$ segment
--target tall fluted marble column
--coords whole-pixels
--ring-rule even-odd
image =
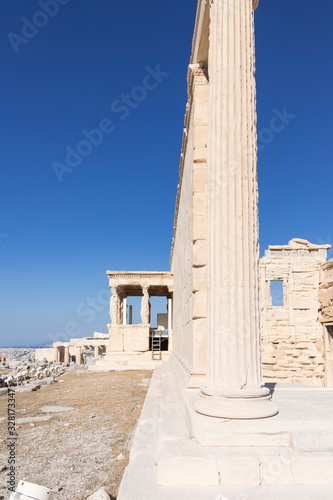
[[[207,334],[208,360],[206,386],[201,389],[201,395],[196,404],[196,411],[209,416],[240,419],[270,417],[279,411],[271,400],[269,390],[263,386],[262,377],[259,314],[259,269],[257,161],[256,108],[254,36],[254,9],[257,0],[210,0],[210,38],[208,67],[210,92],[208,156],[207,259]]]

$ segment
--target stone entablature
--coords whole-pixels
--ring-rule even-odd
[[[109,279],[110,286],[143,286],[167,286],[170,292],[172,291],[173,281],[173,274],[170,272],[156,272],[134,271],[125,272],[111,271],[107,271],[107,275]]]
[[[291,382],[299,381],[316,385],[325,385],[325,360],[322,329],[319,319],[319,285],[321,277],[321,269],[327,258],[327,251],[331,245],[313,245],[306,240],[292,239],[288,245],[278,246],[270,246],[264,257],[260,260],[260,288],[261,322],[264,376],[266,381],[280,381]],[[283,305],[275,306],[272,303],[271,282],[281,281],[283,290]]]

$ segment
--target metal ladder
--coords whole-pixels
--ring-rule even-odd
[[[160,360],[162,359],[161,350],[162,336],[161,338],[162,332],[154,332],[154,333],[152,336],[152,359],[155,360]]]

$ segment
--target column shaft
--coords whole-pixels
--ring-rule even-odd
[[[149,293],[149,287],[143,287],[143,294],[141,306],[141,314],[142,324],[149,324],[150,320],[150,312]]]
[[[118,291],[116,287],[111,287],[111,291],[112,295],[110,301],[110,313],[111,325],[115,325],[119,323],[119,302]]]
[[[76,352],[77,350],[76,363],[80,365],[83,364],[83,360],[82,351],[83,351],[81,346],[79,346],[78,348],[77,346]]]
[[[123,300],[123,325],[126,325],[127,323],[127,300],[126,296]]]
[[[70,361],[70,357],[69,346],[65,346],[64,358],[64,362],[67,363],[71,362]]]
[[[261,364],[259,312],[259,268],[257,161],[256,130],[256,110],[253,0],[211,0],[210,13],[209,78],[210,91],[208,157],[207,214],[207,343],[208,350],[207,383],[196,406],[198,412],[213,416],[229,418],[257,418],[270,416],[277,413],[277,409],[270,399],[269,391],[263,387]]]

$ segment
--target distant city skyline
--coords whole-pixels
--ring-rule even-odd
[[[3,72],[0,84],[2,101],[0,161],[3,166],[0,199],[0,347],[40,345],[70,336],[92,336],[94,331],[107,332],[110,294],[106,270],[168,270],[184,116],[187,98],[186,81],[196,9],[195,0],[124,1],[116,3],[105,0],[67,0],[26,2],[18,0],[0,5],[0,59]],[[331,27],[333,4],[328,0],[322,0],[316,10],[312,0],[261,0],[255,15],[256,28],[260,242],[262,255],[269,245],[285,244],[296,236],[318,244],[333,243],[331,192],[332,180],[331,117],[333,113],[332,81],[333,37]],[[152,314],[160,310],[165,305],[156,302]]]

